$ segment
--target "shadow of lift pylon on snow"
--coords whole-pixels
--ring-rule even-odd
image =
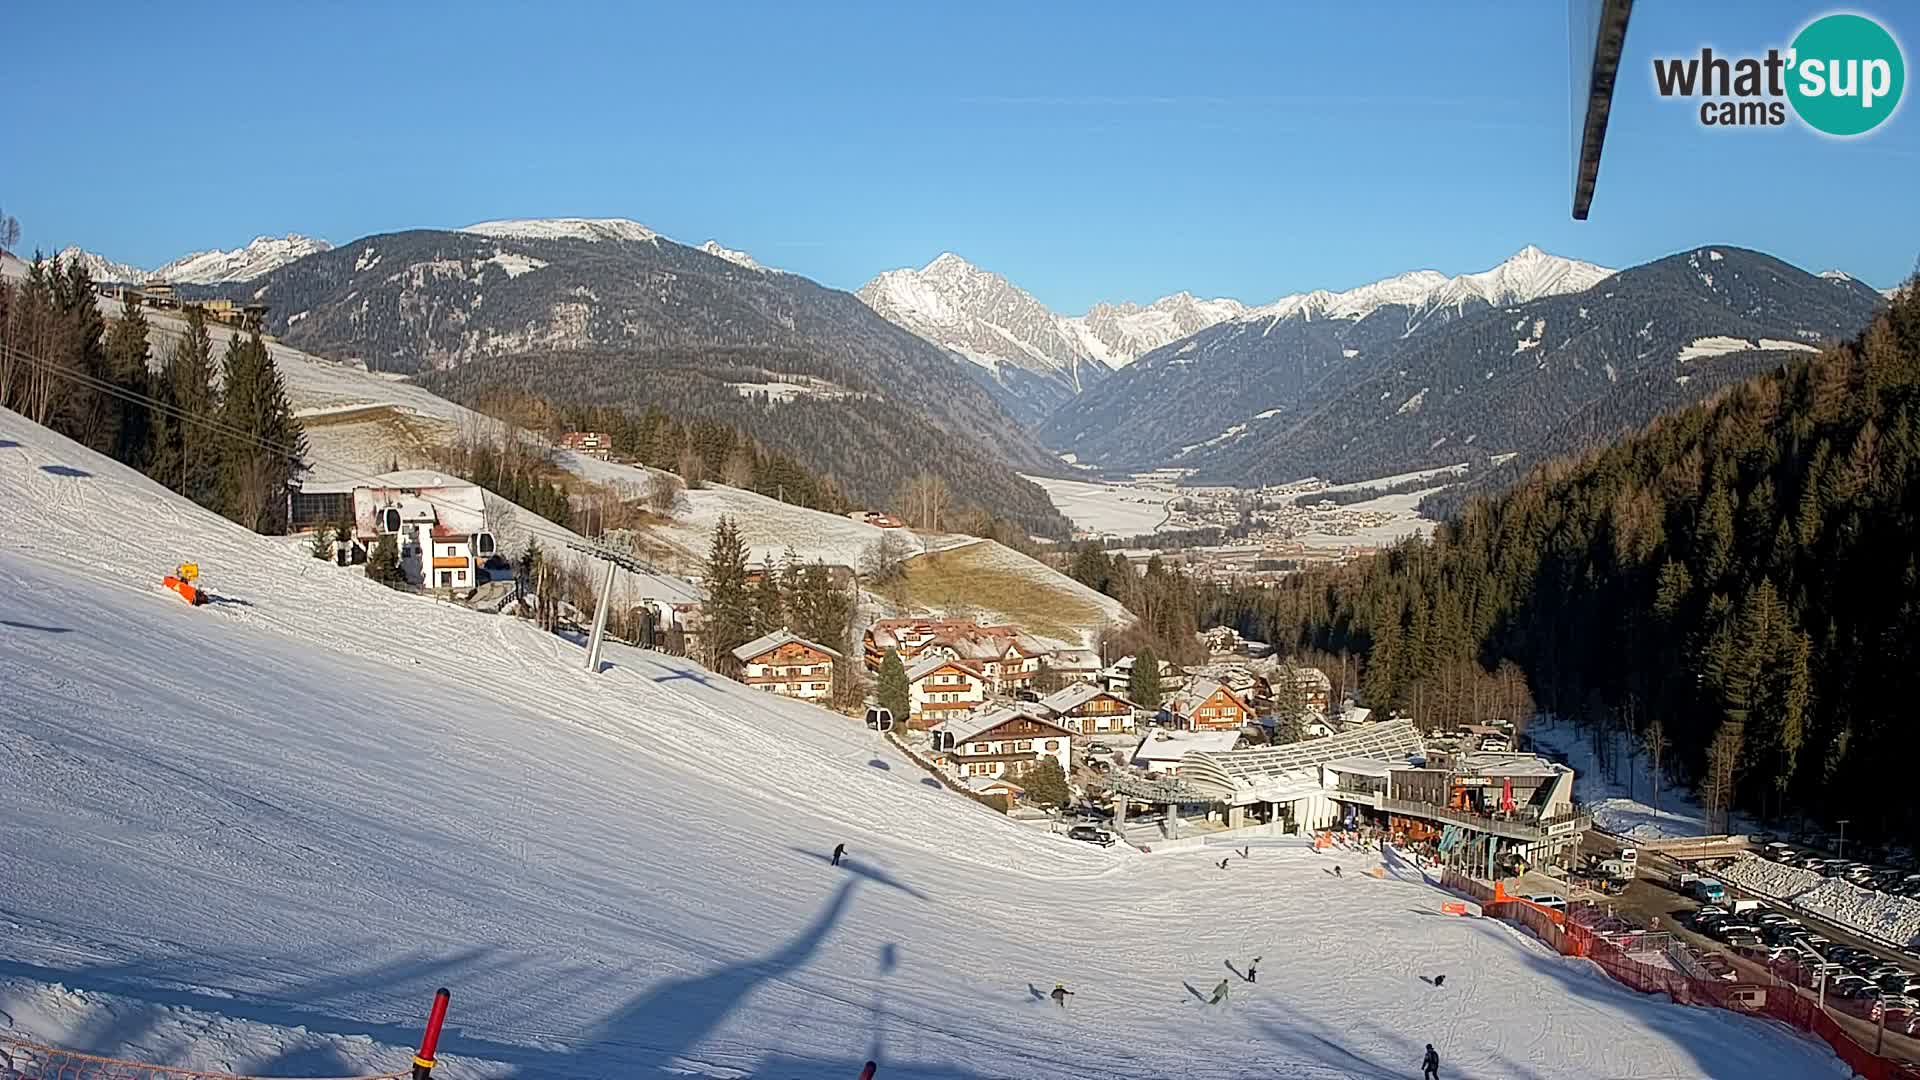
[[[700,1044],[759,989],[804,969],[840,924],[855,893],[869,881],[925,900],[925,895],[876,868],[843,859],[840,869],[850,871],[811,920],[773,952],[687,978],[656,982],[601,1020],[579,1041],[542,1038],[553,1050],[488,1038],[484,1027],[461,1028],[457,1005],[439,1046],[443,1053],[501,1062],[520,1075],[547,1079],[620,1075],[639,1078],[682,1076]],[[458,987],[463,979],[514,967],[511,959],[474,947],[451,957],[406,956],[374,967],[280,987],[257,999],[249,994],[220,997],[154,986],[153,979],[175,973],[161,957],[66,970],[0,960],[0,975],[125,996],[153,1006],[181,1005],[278,1026],[357,1033],[401,1047],[418,1038],[417,1024],[369,1024],[365,1019],[327,1015],[328,1003],[369,985],[407,985],[423,979]],[[753,1067],[750,1076],[831,1080],[855,1077],[880,1048],[878,1025],[884,1018],[876,1003],[868,1009],[875,1026],[865,1056],[822,1060],[772,1053]],[[165,1009],[105,1010],[95,1023],[77,1028],[63,1041],[82,1051],[111,1051],[143,1040]],[[976,1074],[947,1066],[917,1067],[904,1065],[885,1069],[886,1080],[980,1080]],[[249,1071],[266,1073],[265,1065],[284,1065],[300,1073],[330,1061],[324,1048],[301,1049],[286,1061],[248,1063]],[[897,953],[890,944],[881,955],[883,974],[898,965]],[[580,977],[607,980],[605,970],[581,971]],[[520,1034],[502,1031],[502,1040]]]

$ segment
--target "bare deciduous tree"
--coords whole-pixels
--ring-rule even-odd
[[[903,488],[899,498],[903,516],[916,529],[937,532],[942,530],[949,509],[950,497],[945,481],[937,475],[923,471],[911,479]]]

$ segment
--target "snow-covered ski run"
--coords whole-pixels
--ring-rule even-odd
[[[947,791],[851,721],[714,677],[691,662],[609,645],[602,675],[583,672],[578,646],[525,625],[394,592],[308,557],[301,539],[256,537],[13,413],[0,412],[0,983],[0,1025],[63,1046],[190,1067],[293,1077],[404,1069],[435,986],[456,992],[440,1059],[448,1077],[751,1077],[844,1080],[871,1058],[892,1078],[1412,1078],[1431,1042],[1448,1077],[1797,1079],[1847,1074],[1827,1047],[1769,1022],[1638,995],[1498,923],[1438,915],[1443,894],[1419,881],[1328,875],[1306,847],[1270,846],[1220,873],[1215,850],[1147,855],[1098,848],[1023,827]],[[189,558],[225,603],[191,608],[157,582]],[[1259,955],[1258,983],[1233,980],[1228,1004],[1173,1006],[1186,983],[1204,992]],[[1067,1009],[1045,999],[1057,981],[1074,994]],[[1444,991],[1417,975],[1446,971]]]

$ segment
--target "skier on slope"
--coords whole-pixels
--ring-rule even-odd
[[[1063,1009],[1066,1007],[1066,999],[1072,995],[1071,991],[1066,990],[1063,983],[1056,983],[1056,985],[1049,995],[1058,1006]]]
[[[844,843],[840,843],[833,849],[831,861],[831,865],[836,866],[840,865],[846,846]]]
[[[1207,1004],[1212,1005],[1226,1004],[1230,991],[1229,981],[1223,978],[1216,986]]]
[[[1249,965],[1246,976],[1246,981],[1254,984],[1257,980],[1257,971],[1261,958],[1256,956]]]
[[[1442,987],[1446,978],[1445,974],[1436,974],[1433,979],[1433,984],[1436,989]]]
[[[1220,869],[1225,870],[1228,866],[1230,861],[1226,858],[1223,858],[1218,865]]]
[[[1423,1074],[1423,1080],[1438,1080],[1439,1059],[1436,1051],[1432,1044],[1427,1044],[1422,1064]]]

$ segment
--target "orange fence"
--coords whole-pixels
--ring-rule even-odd
[[[1512,898],[1496,885],[1487,892],[1499,898],[1483,905],[1483,914],[1525,927],[1561,954],[1589,959],[1617,981],[1639,992],[1665,994],[1678,1004],[1719,1007],[1774,1019],[1823,1038],[1847,1066],[1867,1080],[1920,1080],[1920,1068],[1871,1052],[1815,1001],[1797,991],[1790,978],[1769,986],[1701,977],[1661,958],[1657,962],[1630,952],[1618,940],[1598,932],[1563,913]]]

